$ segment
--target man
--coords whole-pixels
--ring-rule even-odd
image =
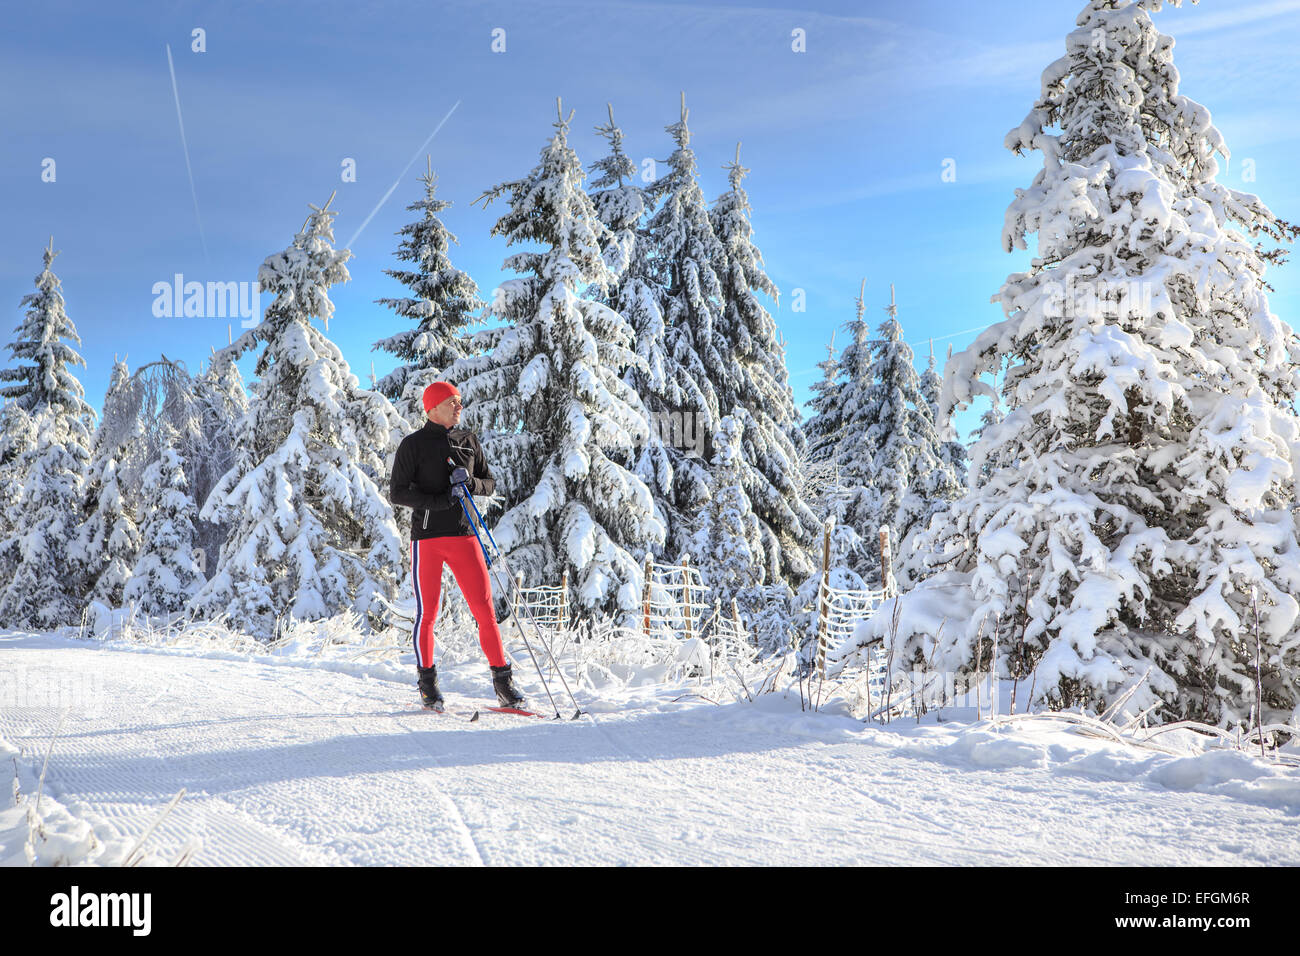
[[[505,658],[484,555],[462,505],[464,495],[491,495],[496,487],[475,434],[457,427],[464,406],[455,385],[440,381],[427,386],[422,396],[428,422],[418,431],[403,439],[396,452],[390,482],[390,501],[413,509],[411,532],[412,573],[417,609],[413,638],[421,699],[427,708],[442,711],[443,703],[433,659],[434,637],[443,564],[449,565],[478,625],[480,645],[492,669],[494,690],[502,706],[519,707],[525,700],[512,681],[511,667]],[[449,458],[458,464],[454,471],[448,463]]]

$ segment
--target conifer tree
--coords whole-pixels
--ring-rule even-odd
[[[591,165],[601,173],[591,184],[593,210],[608,234],[602,243],[602,255],[609,274],[608,285],[594,289],[597,298],[623,317],[633,331],[635,351],[644,362],[628,365],[623,378],[636,392],[647,411],[647,432],[639,437],[632,471],[647,484],[654,500],[657,515],[671,536],[671,528],[684,528],[687,522],[677,505],[678,460],[682,451],[680,417],[676,421],[678,445],[674,448],[673,416],[667,413],[671,357],[667,354],[661,290],[654,269],[652,240],[641,224],[654,205],[646,190],[635,184],[636,166],[623,150],[623,132],[614,121],[612,106],[608,104],[608,122],[595,128],[610,144],[610,154]]]
[[[205,503],[216,484],[236,463],[240,424],[249,409],[248,393],[236,362],[238,357],[232,343],[228,348],[214,349],[205,369],[194,379],[193,388],[203,452],[197,455],[182,442],[179,450],[188,485],[187,491],[197,504]],[[231,530],[229,524],[200,519],[195,525],[196,547],[204,553],[201,569],[217,568],[221,548]]]
[[[372,348],[392,353],[404,362],[376,383],[375,389],[393,401],[407,428],[414,428],[425,418],[421,400],[423,389],[471,350],[469,329],[479,320],[473,314],[483,307],[476,285],[469,275],[453,266],[449,254],[450,245],[458,241],[437,216],[453,203],[435,196],[437,182],[430,161],[426,174],[420,179],[425,185],[425,197],[406,207],[423,215],[419,220],[403,227],[398,234],[405,237],[397,253],[397,259],[414,264],[412,269],[384,270],[412,291],[411,297],[379,299],[378,303],[395,310],[396,314],[415,323],[413,327],[377,342]]]
[[[122,486],[120,471],[123,460],[139,452],[139,405],[125,361],[117,360],[112,370],[99,424],[93,440],[88,476],[87,513],[81,528],[78,545],[78,572],[82,577],[81,590],[90,599],[114,608],[122,605],[124,587],[129,578],[139,550],[140,538],[136,520],[136,502],[130,499]]]
[[[492,229],[509,243],[534,242],[542,249],[507,256],[504,266],[521,274],[501,284],[488,312],[504,326],[480,334],[487,353],[458,362],[450,374],[465,398],[465,423],[479,432],[506,506],[493,534],[516,570],[531,583],[556,583],[567,568],[581,611],[634,615],[639,606],[642,581],[641,559],[647,550],[662,546],[664,533],[647,486],[619,462],[629,459],[636,438],[648,428],[644,409],[634,391],[618,376],[638,359],[631,350],[632,331],[619,314],[582,294],[587,287],[608,288],[609,275],[600,250],[607,235],[582,187],[583,169],[567,141],[569,121],[560,114],[539,162],[524,178],[493,187],[483,198],[508,197],[509,207]]]
[[[856,531],[864,545],[851,561],[853,570],[867,580],[882,579],[879,528],[888,527],[897,553],[911,551],[902,544],[925,527],[931,516],[959,494],[960,487],[956,476],[943,460],[942,448],[920,380],[913,366],[913,352],[904,340],[891,285],[891,302],[876,337],[871,339],[860,295],[856,318],[846,325],[852,339],[839,360],[845,375],[840,394],[844,425],[838,450],[840,479],[843,492],[841,519]]]
[[[742,481],[760,523],[763,551],[758,557],[765,567],[769,581],[796,585],[814,571],[809,553],[821,524],[803,499],[797,466],[807,446],[788,380],[783,344],[778,339],[775,323],[758,298],[758,292],[777,300],[779,292],[764,271],[762,256],[752,240],[751,209],[742,181],[748,170],[740,164],[738,143],[734,161],[726,165],[730,189],[717,199],[709,216],[720,247],[720,306],[713,331],[715,350],[724,359],[711,376],[722,413],[736,417],[741,429]]]
[[[14,360],[28,363],[0,370],[0,380],[16,383],[0,388],[0,394],[11,404],[32,413],[42,409],[56,409],[58,414],[72,416],[88,436],[93,429],[94,411],[84,400],[84,390],[70,368],[76,366],[85,367],[85,362],[72,346],[82,344],[75,327],[67,315],[60,282],[50,268],[56,255],[52,238],[43,255],[44,269],[36,279],[37,291],[24,297],[21,304],[29,306],[23,322],[15,328],[17,339],[7,345]],[[88,438],[81,446],[88,447]]]
[[[16,553],[7,547],[13,531],[17,526],[23,502],[22,489],[25,482],[25,468],[29,463],[29,453],[34,449],[37,439],[36,421],[19,405],[6,403],[0,410],[0,581],[10,580],[17,560]]]
[[[967,485],[968,452],[965,445],[955,439],[948,413],[940,404],[943,377],[938,372],[931,339],[927,367],[920,377],[920,387],[941,443],[938,450],[939,458],[952,473],[959,488],[964,489]],[[950,344],[948,354],[951,358],[952,348]]]
[[[968,668],[996,624],[1016,635],[1015,652],[999,658],[1002,676],[1034,676],[1037,697],[1052,706],[1103,709],[1123,698],[1159,721],[1190,717],[1225,726],[1245,724],[1260,703],[1264,722],[1296,720],[1300,689],[1300,551],[1296,522],[1296,465],[1300,444],[1294,400],[1300,347],[1290,327],[1269,312],[1264,271],[1280,250],[1264,253],[1249,240],[1262,234],[1279,241],[1298,233],[1255,197],[1218,184],[1216,153],[1229,153],[1206,108],[1179,94],[1172,39],[1156,30],[1149,16],[1160,0],[1090,0],[1067,39],[1065,55],[1044,71],[1041,97],[1005,143],[1016,153],[1039,149],[1043,166],[1028,189],[1018,190],[1005,218],[1004,248],[1026,248],[1026,234],[1037,231],[1038,252],[1027,271],[1010,275],[998,296],[1006,316],[947,364],[943,404],[964,405],[990,389],[979,377],[1009,363],[1002,390],[1007,418],[982,436],[974,460],[992,462],[991,475],[951,509],[932,538],[946,553],[947,569],[903,599],[897,657],[933,656],[938,669]],[[937,649],[929,637],[940,600],[950,619]],[[1256,694],[1256,607],[1262,699]]]
[[[808,441],[806,460],[811,463],[834,461],[844,425],[840,397],[841,381],[841,364],[834,347],[834,333],[827,347],[827,357],[816,365],[822,374],[821,379],[810,387],[814,397],[808,402],[814,413],[803,428]]]
[[[145,470],[142,493],[144,519],[140,534],[142,541],[138,560],[124,589],[124,598],[146,617],[165,617],[182,611],[198,591],[204,580],[194,556],[195,544],[195,504],[189,494],[180,456],[174,445],[176,436],[172,433],[164,443],[159,458]]]
[[[622,315],[626,304],[622,282],[637,275],[644,269],[645,245],[641,236],[641,224],[652,205],[645,191],[634,182],[637,167],[623,150],[623,131],[614,121],[612,104],[607,104],[608,122],[594,129],[610,143],[610,154],[592,163],[591,167],[600,174],[591,181],[591,198],[595,216],[608,232],[602,243],[602,255],[612,283],[604,298],[605,303]]]
[[[0,371],[0,379],[17,383],[0,390],[7,399],[6,444],[15,456],[8,477],[22,491],[12,500],[11,522],[6,539],[0,543],[0,564],[7,573],[0,592],[0,618],[10,627],[49,628],[76,623],[81,611],[75,544],[83,508],[93,411],[84,400],[84,390],[68,367],[86,364],[69,343],[81,344],[74,325],[67,315],[60,281],[50,268],[57,254],[51,241],[43,256],[44,269],[36,278],[37,291],[22,298],[28,312],[16,330],[18,338],[8,346],[14,359],[33,362]]]
[[[846,484],[840,468],[848,450],[843,444],[847,422],[844,415],[845,365],[834,347],[834,332],[827,347],[827,357],[817,365],[822,371],[822,379],[811,387],[814,396],[810,403],[815,413],[803,427],[809,443],[803,468],[810,478],[806,483],[809,504],[817,514],[832,521],[829,563],[832,587],[860,589],[866,586],[862,575],[853,570],[852,564],[863,564],[853,556],[862,548],[865,539],[846,518],[850,509],[865,490],[860,485]],[[796,605],[805,609],[796,619],[796,625],[803,633],[810,633],[815,626],[815,609],[812,605],[819,593],[821,576],[820,571],[807,579],[798,589]],[[862,318],[865,278],[857,300],[859,322]]]
[[[205,521],[226,522],[232,527],[214,575],[194,598],[194,610],[204,614],[228,612],[233,623],[261,637],[269,637],[278,616],[317,619],[352,608],[375,624],[382,617],[380,599],[392,599],[405,551],[391,509],[376,480],[386,469],[392,434],[400,429],[395,410],[379,393],[363,391],[338,348],[311,321],[318,316],[327,328],[333,309],[328,287],[349,278],[345,262],[351,253],[333,248],[332,213],[328,203],[313,210],[288,249],[268,257],[259,270],[260,289],[275,294],[262,322],[245,332],[231,347],[236,356],[262,344],[248,411],[239,424],[235,464],[219,481],[200,512]]]
[[[744,590],[762,582],[762,565],[758,560],[761,550],[759,523],[743,487],[740,424],[729,415],[721,420],[714,444],[715,453],[712,465],[710,500],[702,513],[699,527],[694,537],[692,550],[700,567],[704,583],[712,589],[725,607]]]
[[[674,559],[690,549],[695,520],[709,495],[708,444],[722,415],[712,376],[725,362],[713,330],[724,298],[717,270],[725,260],[725,252],[710,223],[708,207],[699,183],[683,92],[679,120],[665,128],[677,147],[666,161],[669,170],[645,190],[655,209],[645,226],[646,255],[654,271],[635,302],[624,303],[637,325],[637,351],[648,365],[646,373],[628,372],[655,423],[667,461],[659,460],[642,467],[642,473],[652,470],[660,492],[671,471],[672,492],[665,507],[669,519],[667,553]]]

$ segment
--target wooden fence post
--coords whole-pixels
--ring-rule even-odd
[[[819,590],[819,613],[817,631],[817,641],[816,666],[819,677],[825,678],[825,662],[829,613],[829,571],[831,534],[834,522],[834,516],[825,519],[824,530],[822,572]]]
[[[693,637],[693,628],[691,599],[690,578],[689,574],[690,566],[689,554],[683,554],[682,558],[681,567],[683,582],[683,600],[685,608],[685,627],[686,637],[688,641]]]
[[[892,558],[890,542],[890,529],[888,525],[884,525],[879,529],[881,562],[881,579],[882,589],[887,597],[893,595],[894,587],[894,581],[892,571]]]
[[[709,672],[710,680],[713,681],[713,663],[715,648],[719,641],[721,614],[720,597],[715,597],[713,619],[713,627],[705,644],[709,655]]]
[[[644,614],[643,618],[645,635],[649,637],[651,629],[651,597],[653,573],[653,556],[647,552],[644,562],[643,603]]]
[[[559,628],[563,630],[567,629],[569,621],[569,609],[568,590],[569,572],[567,566],[564,572],[563,571],[559,604]]]

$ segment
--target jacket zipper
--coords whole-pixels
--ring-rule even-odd
[[[449,445],[472,459],[473,454],[472,450],[464,448],[458,445],[454,445],[448,440]],[[427,530],[430,513],[430,509],[425,509],[425,515],[422,527],[423,530]]]

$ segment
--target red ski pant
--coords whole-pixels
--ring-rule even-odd
[[[423,668],[433,666],[434,626],[438,615],[443,564],[450,567],[478,625],[480,645],[491,666],[501,667],[506,663],[498,624],[496,620],[488,571],[480,545],[473,535],[429,537],[411,542],[412,570],[417,610],[413,637],[417,666]]]

